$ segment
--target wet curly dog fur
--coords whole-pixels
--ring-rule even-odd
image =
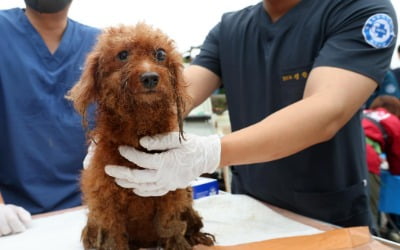
[[[185,103],[188,99],[182,77],[182,58],[175,48],[173,41],[160,31],[142,22],[134,26],[121,26],[108,28],[104,30],[92,52],[88,55],[84,71],[79,81],[69,92],[67,98],[73,101],[74,107],[83,117],[84,123],[87,127],[87,111],[92,104],[96,105],[95,120],[96,126],[88,132],[88,138],[97,138],[95,150],[89,167],[83,171],[81,178],[81,186],[84,202],[88,207],[88,221],[82,233],[82,240],[85,249],[101,249],[128,250],[152,247],[161,247],[168,250],[191,249],[196,244],[213,245],[214,237],[200,231],[203,226],[200,215],[192,208],[192,199],[191,188],[174,190],[161,197],[141,197],[134,194],[132,190],[119,187],[112,177],[105,174],[104,167],[109,164],[127,166],[133,168],[139,168],[119,155],[118,145],[129,145],[142,150],[139,144],[140,137],[173,131],[177,129],[182,133],[182,115]]]

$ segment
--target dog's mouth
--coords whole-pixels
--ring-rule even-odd
[[[138,93],[141,94],[155,94],[159,92],[158,90],[154,89],[146,89]]]
[[[129,77],[123,78],[121,82],[121,86],[124,91],[129,91],[133,93],[134,94],[142,93],[143,94],[148,94],[160,92],[159,87],[162,81],[160,76],[157,73],[153,72],[147,72],[142,74],[138,77]]]
[[[165,92],[160,89],[154,88],[150,89],[140,88],[130,92],[127,96],[128,99],[134,100],[134,103],[139,104],[139,103],[143,103],[154,104],[164,100],[168,98]]]
[[[122,91],[131,95],[148,95],[160,93],[161,91],[158,90],[156,86],[150,88],[142,86],[141,86],[140,82],[139,84],[135,83],[129,83],[129,81],[127,80],[122,83]],[[132,87],[134,86],[140,86],[138,87]]]
[[[160,97],[162,96],[162,92],[160,90],[154,89],[146,89],[142,90],[139,90],[134,92],[133,95],[137,97],[135,98],[155,98]]]

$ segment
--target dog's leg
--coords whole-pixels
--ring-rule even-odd
[[[89,217],[87,224],[82,231],[81,236],[81,240],[83,244],[85,250],[98,249],[100,248],[102,240],[103,240],[103,233],[100,227],[98,227]]]
[[[107,238],[103,243],[101,250],[130,250],[128,236],[125,227],[125,223],[121,220],[117,221],[119,222],[115,222],[113,228],[110,230]]]
[[[155,218],[154,223],[156,227],[157,232],[160,238],[165,239],[165,243],[164,250],[189,250],[193,248],[190,245],[186,240],[184,236],[186,231],[186,223],[175,216],[170,213],[172,211],[163,211],[159,209]]]
[[[90,219],[90,213],[89,218],[87,224],[84,228],[81,235],[81,239],[85,250],[130,250],[126,234],[124,231],[122,226],[116,226],[119,228],[113,228],[113,230],[108,230],[100,226],[96,223],[94,219]],[[119,225],[116,222],[115,225]]]
[[[116,249],[115,247],[115,243],[113,239],[114,238],[109,237],[109,233],[96,224],[91,220],[89,219],[87,224],[84,228],[82,232],[81,238],[85,250],[112,250]]]
[[[215,241],[215,237],[208,233],[199,232],[203,226],[203,224],[201,218],[197,212],[191,207],[188,207],[182,214],[182,220],[187,222],[187,227],[185,235],[186,240],[188,241],[191,246],[193,246],[199,244],[209,246],[213,245]]]

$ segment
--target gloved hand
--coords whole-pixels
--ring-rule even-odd
[[[147,169],[141,170],[118,166],[108,165],[105,170],[108,175],[116,178],[116,183],[120,186],[126,188],[132,188],[137,195],[144,196],[160,196],[179,188],[185,188],[189,186],[190,182],[204,173],[213,173],[218,167],[220,162],[221,144],[219,136],[215,135],[207,136],[199,136],[191,134],[185,134],[183,139],[180,142],[178,131],[165,134],[158,135],[151,137],[144,137],[140,140],[140,144],[148,150],[167,150],[160,153],[151,154],[139,151],[134,148],[126,146],[120,146],[119,149],[121,155],[137,165]]]
[[[0,236],[17,233],[24,232],[31,222],[31,214],[23,208],[21,207],[10,204],[0,204]]]

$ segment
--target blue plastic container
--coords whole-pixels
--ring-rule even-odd
[[[400,214],[400,175],[392,175],[387,171],[381,171],[381,184],[379,204],[379,208],[381,212],[387,213]]]

